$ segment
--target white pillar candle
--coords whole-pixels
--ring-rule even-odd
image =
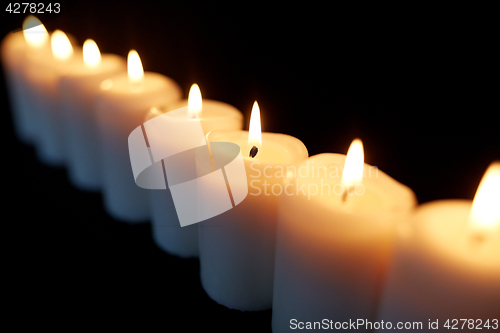
[[[99,190],[102,183],[100,165],[99,145],[96,115],[96,99],[100,91],[100,83],[106,79],[120,73],[126,73],[126,62],[124,58],[113,54],[101,54],[95,42],[91,40],[86,40],[83,46],[83,62],[74,65],[66,71],[59,81],[60,103],[63,120],[65,148],[65,154],[67,158],[69,179],[78,189],[93,191]]]
[[[46,57],[50,56],[50,51],[49,36],[45,28],[38,19],[31,15],[24,20],[22,32],[10,33],[6,36],[2,42],[1,49],[2,62],[7,81],[10,102],[15,132],[18,138],[25,143],[32,143],[35,135],[35,127],[37,123],[34,119],[33,112],[36,107],[31,91],[28,86],[24,76],[24,72],[27,62],[38,57]]]
[[[101,83],[101,92],[97,104],[97,114],[100,143],[104,205],[107,212],[116,219],[129,222],[145,222],[150,216],[148,190],[138,187],[135,183],[129,156],[128,143],[128,136],[136,127],[142,125],[146,113],[155,105],[170,105],[177,102],[181,96],[181,90],[173,80],[161,74],[150,72],[143,72],[142,64],[136,51],[131,50],[128,57],[128,73],[116,75]]]
[[[81,52],[78,50],[75,52],[69,38],[64,32],[57,30],[51,34],[51,42],[52,56],[37,57],[29,61],[25,69],[26,79],[31,87],[36,106],[33,111],[34,111],[36,125],[35,129],[36,143],[36,149],[38,156],[43,163],[53,166],[62,166],[64,161],[64,137],[63,125],[59,103],[60,97],[58,81],[67,69],[82,61]]]
[[[423,324],[419,330],[423,332],[473,329],[498,329],[500,317],[500,212],[500,162],[491,165],[482,180],[473,202],[466,200],[443,200],[426,203],[418,208],[412,221],[401,228],[394,260],[389,273],[378,319],[391,322],[415,322]]]
[[[278,223],[272,322],[273,332],[288,332],[300,328],[316,328],[320,325],[329,325],[328,329],[339,329],[336,325],[359,319],[373,320],[385,272],[390,258],[396,224],[406,217],[417,202],[412,191],[376,168],[363,163],[363,153],[361,141],[356,139],[351,146],[347,156],[342,154],[322,154],[313,156],[288,171],[289,178],[285,188],[285,194],[280,197],[280,219]]]
[[[198,240],[198,224],[194,224],[182,227],[180,225],[171,194],[169,189],[150,190],[151,217],[153,238],[156,244],[162,249],[168,253],[182,257],[199,257]],[[145,122],[168,111],[184,107],[188,105],[196,109],[204,134],[216,129],[235,130],[241,130],[243,126],[243,117],[240,111],[228,104],[221,102],[212,100],[202,99],[198,85],[194,84],[191,88],[188,100],[184,100],[179,103],[167,108],[154,108],[146,115]],[[193,121],[193,119],[186,119],[186,121]],[[166,143],[169,144],[176,144],[176,142]]]
[[[250,141],[248,131],[211,131],[207,136],[208,142],[229,142],[236,143],[243,153],[249,189],[247,197],[237,206],[222,214],[200,223],[199,228],[200,264],[201,281],[204,289],[213,300],[230,308],[246,311],[268,310],[272,305],[275,242],[278,201],[276,196],[267,194],[275,186],[280,186],[284,178],[274,174],[289,165],[308,158],[307,150],[301,141],[288,135],[272,133],[263,133],[260,139],[260,117],[257,104],[255,102],[250,123]],[[258,151],[254,158],[249,157],[252,146],[257,146]],[[253,133],[257,126],[258,133]]]

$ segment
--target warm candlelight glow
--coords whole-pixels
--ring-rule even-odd
[[[362,183],[364,162],[364,154],[362,141],[359,139],[355,139],[351,144],[347,153],[347,154],[342,175],[341,184],[347,187],[351,187],[356,185]]]
[[[248,145],[249,153],[255,146],[258,150],[262,149],[262,134],[261,128],[260,109],[256,100],[253,105],[250,119],[249,128]],[[255,153],[254,155],[254,156],[258,153]]]
[[[23,34],[28,44],[29,45],[36,48],[40,47],[46,43],[48,39],[48,33],[46,29],[39,19],[32,15],[30,15],[23,21]]]
[[[483,235],[496,229],[500,226],[500,162],[495,162],[490,165],[480,183],[473,202],[469,219],[471,227],[475,233]]]
[[[127,63],[128,67],[128,75],[130,82],[135,83],[141,83],[143,79],[144,75],[144,72],[141,60],[136,50],[131,50],[128,55]]]
[[[114,84],[112,80],[111,79],[107,79],[102,82],[101,81],[100,88],[102,90],[108,90],[112,88]]]
[[[190,89],[189,95],[188,98],[188,112],[190,116],[194,118],[196,115],[200,116],[202,111],[202,97],[200,89],[198,85],[197,84],[193,84]]]
[[[101,60],[101,55],[99,49],[97,45],[94,40],[88,39],[84,42],[83,47],[83,56],[84,62],[88,67],[92,68],[96,67],[100,64]]]
[[[73,48],[66,34],[60,30],[55,30],[51,36],[51,41],[52,51],[55,58],[61,61],[66,61],[72,56],[73,52]]]

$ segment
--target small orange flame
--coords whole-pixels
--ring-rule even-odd
[[[484,235],[491,232],[500,226],[500,162],[494,162],[489,167],[485,173],[479,185],[473,201],[469,219],[470,225],[474,232]]]
[[[255,146],[258,150],[262,150],[262,135],[261,126],[260,109],[257,101],[255,101],[252,108],[249,126],[248,145],[249,150]]]
[[[128,55],[127,63],[128,67],[128,76],[131,83],[141,83],[143,79],[144,75],[144,72],[141,60],[136,50],[131,50]]]
[[[65,61],[69,59],[73,54],[73,48],[70,41],[67,36],[62,30],[57,30],[52,33],[51,37],[51,41],[52,51],[55,58],[61,61]]]
[[[88,67],[93,68],[97,67],[100,64],[101,60],[101,54],[97,45],[95,41],[91,39],[88,39],[84,42],[83,47],[83,56],[84,62]]]
[[[347,153],[341,180],[341,184],[347,187],[351,187],[356,185],[362,183],[364,163],[364,153],[362,141],[359,139],[355,139],[351,144]]]
[[[200,89],[198,85],[197,84],[193,84],[190,89],[188,97],[188,113],[192,118],[196,117],[196,115],[200,116],[202,111],[202,97]]]
[[[36,48],[43,46],[47,42],[49,37],[48,33],[46,29],[39,19],[32,15],[30,15],[23,21],[23,34],[25,39],[29,46]]]

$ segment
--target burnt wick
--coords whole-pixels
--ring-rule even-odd
[[[348,193],[348,191],[344,191],[342,195],[341,199],[343,203],[346,201]]]
[[[254,158],[256,156],[258,152],[258,148],[255,146],[253,146],[250,151],[249,156],[250,157]]]
[[[475,245],[476,246],[484,242],[486,239],[485,235],[477,233],[478,234],[473,234],[471,238],[471,243]]]

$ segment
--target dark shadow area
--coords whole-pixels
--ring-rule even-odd
[[[253,101],[258,100],[262,114],[263,131],[289,134],[303,140],[311,155],[327,152],[346,153],[353,138],[360,137],[364,143],[366,161],[413,189],[420,202],[452,198],[472,199],[484,171],[493,160],[500,160],[500,136],[496,79],[498,75],[496,45],[492,21],[467,11],[457,15],[435,9],[405,9],[320,7],[316,4],[277,6],[255,3],[217,3],[186,1],[78,1],[69,13],[47,22],[47,30],[61,29],[76,36],[81,46],[86,38],[94,39],[102,51],[126,56],[132,47],[140,53],[145,70],[165,74],[179,83],[186,95],[192,83],[198,83],[204,97],[232,104],[244,112],[246,130]],[[33,148],[18,142],[13,132],[3,77],[0,89],[1,128],[3,143],[3,237],[7,245],[4,267],[10,291],[17,295],[9,306],[23,313],[47,314],[45,320],[58,322],[59,318],[90,322],[97,316],[164,322],[165,330],[176,332],[214,330],[218,332],[271,332],[271,312],[245,313],[228,309],[211,301],[200,286],[198,260],[183,260],[167,255],[154,245],[149,225],[130,225],[115,221],[104,212],[100,194],[80,192],[71,186],[64,170],[46,167],[38,162]],[[1,37],[11,29],[3,22]]]

